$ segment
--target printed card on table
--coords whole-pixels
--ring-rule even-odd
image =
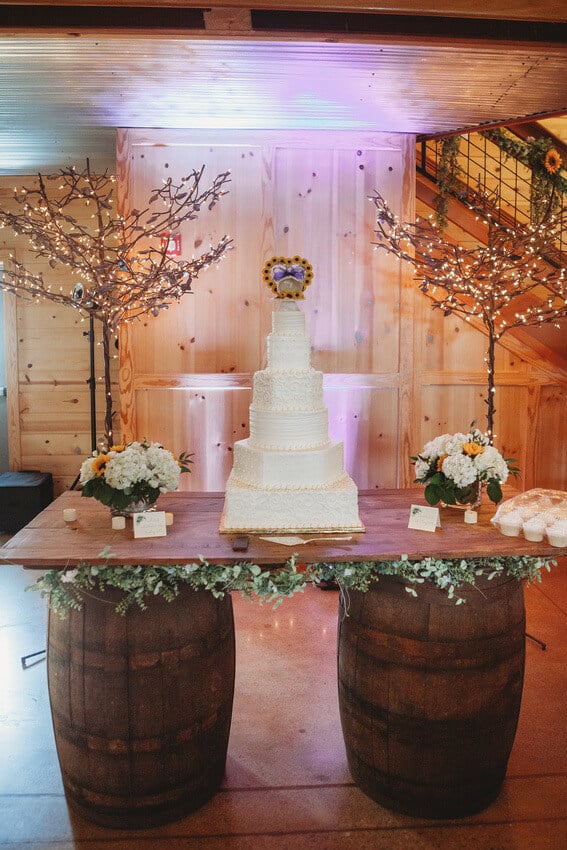
[[[144,512],[133,514],[133,522],[134,538],[140,538],[157,537],[166,536],[166,514],[162,511]]]
[[[411,505],[410,510],[410,515],[408,524],[408,528],[417,530],[434,532],[437,527],[441,527],[439,509],[435,507],[418,505]]]

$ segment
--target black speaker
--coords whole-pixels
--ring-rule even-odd
[[[19,471],[15,472],[7,472],[0,474],[0,531],[11,533],[17,532],[27,524],[39,513],[53,501],[54,496],[52,474],[38,471]]]

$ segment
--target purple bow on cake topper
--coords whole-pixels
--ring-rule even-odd
[[[305,275],[305,268],[299,264],[293,264],[289,265],[279,264],[272,267],[272,278],[276,283],[285,277],[292,277],[303,283]]]

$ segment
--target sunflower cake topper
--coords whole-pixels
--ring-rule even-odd
[[[278,256],[272,258],[266,262],[263,268],[263,280],[274,293],[277,298],[284,299],[303,299],[305,290],[311,283],[313,276],[313,270],[311,264],[305,259],[297,255],[291,258]]]

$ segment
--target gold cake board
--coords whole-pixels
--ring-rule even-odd
[[[225,520],[225,508],[223,508],[219,529],[219,534],[235,534],[239,535],[246,534],[311,534],[362,533],[366,530],[364,525],[339,526],[317,527],[288,527],[284,528],[276,526],[268,526],[264,528],[253,527],[247,528],[241,527],[235,528],[227,526]]]

